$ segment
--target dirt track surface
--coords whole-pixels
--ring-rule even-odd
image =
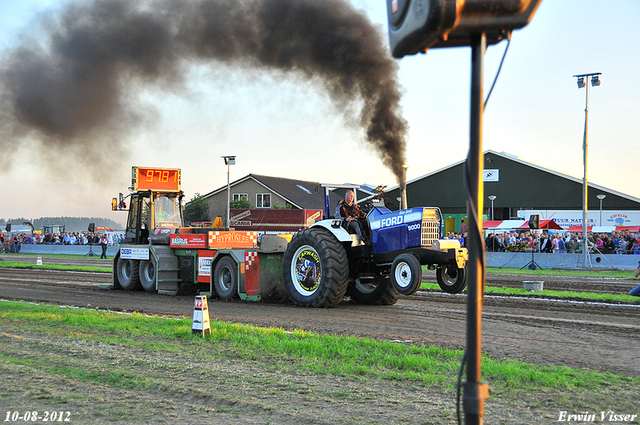
[[[498,359],[513,359],[535,364],[565,365],[570,367],[604,371],[630,376],[640,376],[637,366],[637,354],[640,350],[640,302],[625,304],[554,300],[534,295],[530,297],[484,297],[482,352]],[[301,308],[288,303],[223,302],[213,299],[208,302],[212,319],[270,327],[293,328],[338,335],[352,335],[383,340],[398,340],[412,343],[462,349],[466,342],[466,296],[445,294],[440,292],[420,292],[410,297],[404,297],[394,306],[360,306],[346,300],[334,309]],[[97,287],[111,283],[111,274],[102,273],[0,268],[0,299],[14,299],[122,311],[133,311],[165,315],[191,316],[193,309],[193,296],[172,297],[140,292],[114,291]],[[639,283],[631,279],[545,278],[545,289],[626,293]],[[488,275],[487,285],[522,287],[522,281],[532,277],[508,275]],[[95,262],[102,265],[110,264],[109,260],[88,260],[81,263]]]

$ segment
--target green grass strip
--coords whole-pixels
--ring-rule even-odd
[[[486,267],[486,274],[503,274],[537,276],[556,276],[579,277],[602,278],[634,278],[633,271],[629,271],[614,269],[600,270],[596,268],[588,270],[581,269],[577,270],[538,268],[535,270],[531,270],[527,268],[508,268]]]
[[[51,264],[47,264],[39,265],[26,263],[22,262],[8,261],[0,261],[0,267],[21,268],[63,270],[89,271],[94,272],[112,272],[112,266],[106,267],[84,266]]]
[[[546,290],[534,292],[522,288],[500,287],[485,285],[485,294],[523,295],[530,296],[534,295],[563,298],[578,298],[587,300],[602,301],[615,301],[632,303],[636,303],[640,302],[640,298],[636,296],[632,296],[627,294],[614,294],[568,291],[562,291]],[[441,291],[439,285],[435,283],[423,282],[421,286],[422,289]]]
[[[220,356],[264,363],[266,368],[300,370],[322,375],[332,375],[363,379],[373,378],[416,381],[425,386],[453,387],[462,353],[453,350],[353,337],[324,335],[298,330],[290,332],[280,328],[265,328],[215,321],[211,322],[211,335],[205,338],[191,334],[191,318],[170,318],[137,314],[126,315],[92,310],[62,308],[57,306],[4,301],[0,302],[0,341],[8,336],[2,332],[26,332],[38,334],[45,340],[49,334],[138,348],[148,351],[153,350],[214,359]],[[485,355],[483,359],[483,374],[496,390],[513,394],[520,391],[533,392],[548,390],[556,391],[638,386],[640,379],[587,370],[575,370],[565,367],[531,365],[516,361],[497,361]],[[89,376],[85,379],[110,380],[115,378],[107,376]],[[116,378],[126,380],[131,376],[127,374]],[[69,370],[63,373],[76,374],[80,371]]]
[[[634,296],[623,294],[616,294],[596,293],[586,292],[564,291],[545,290],[537,292],[533,292],[519,288],[485,286],[485,293],[502,294],[535,295],[539,295],[564,298],[582,298],[591,300],[618,301],[635,303],[640,302],[640,298]]]
[[[64,377],[82,382],[89,382],[105,384],[121,388],[133,389],[138,390],[150,388],[158,384],[134,372],[126,371],[120,369],[104,371],[95,371],[89,370],[85,367],[78,367],[63,365],[51,364],[57,360],[48,357],[44,358],[37,356],[33,358],[28,358],[22,357],[18,358],[7,355],[0,354],[0,362],[25,366],[29,367],[35,370],[42,370]]]
[[[26,257],[30,257],[34,259],[34,261],[37,257],[41,257],[44,259],[50,258],[67,259],[80,259],[78,260],[87,259],[95,259],[86,255],[76,254],[65,254],[43,253],[25,253],[21,252],[16,254],[12,253],[8,253],[0,254],[0,258],[9,259],[14,256]],[[97,255],[94,251],[94,256],[99,256],[100,254],[98,251]],[[99,251],[99,248],[93,248]],[[89,249],[87,245],[87,250]]]
[[[579,277],[602,278],[612,278],[633,279],[633,271],[617,270],[601,270],[597,269],[585,270],[545,269],[536,268],[536,270],[513,268],[506,268],[486,267],[486,274],[504,274],[530,276],[558,276]],[[52,269],[112,272],[111,259],[105,261],[105,267],[96,267],[65,265],[59,265],[47,264],[46,260],[51,258],[74,259],[86,259],[86,256],[66,254],[35,254],[30,253],[18,255],[33,258],[33,263],[26,263],[22,261],[8,261],[12,258],[10,253],[0,257],[0,267],[18,267]],[[40,266],[35,266],[36,257],[42,257],[44,265]],[[426,269],[425,265],[422,269]]]

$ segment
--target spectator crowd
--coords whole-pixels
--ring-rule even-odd
[[[57,234],[49,233],[43,234],[37,233],[33,235],[23,234],[15,234],[11,235],[0,232],[0,252],[10,252],[15,253],[20,252],[21,244],[39,244],[62,245],[102,245],[105,241],[107,245],[118,245],[122,243],[124,236],[123,234],[109,233],[68,232]]]
[[[550,253],[582,253],[582,233],[561,232],[555,233],[539,233],[527,231],[521,232],[510,231],[502,233],[489,233],[485,240],[486,250],[492,252],[516,252],[520,251]],[[588,232],[587,237],[589,253],[614,254],[640,254],[640,248],[636,234],[627,230],[608,233],[596,233]]]
[[[530,231],[508,231],[500,233],[490,232],[485,239],[485,250],[492,252],[520,252],[565,253],[582,253],[582,234],[567,232],[550,233]],[[37,234],[33,235],[21,234],[8,235],[0,232],[0,252],[19,252],[22,244],[84,245],[100,245],[104,237],[108,245],[120,245],[124,238],[124,233],[102,233],[68,232],[57,234]],[[640,245],[636,234],[626,230],[609,233],[588,233],[588,242],[590,253],[613,254],[633,254],[640,255]],[[459,240],[462,247],[467,247],[467,233],[462,234],[450,232],[445,238]]]

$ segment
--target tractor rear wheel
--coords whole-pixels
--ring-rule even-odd
[[[217,294],[222,300],[230,300],[238,296],[238,279],[237,266],[234,260],[230,256],[226,256],[219,260],[215,267],[214,276],[214,287]]]
[[[148,292],[156,292],[156,283],[155,279],[156,275],[156,268],[153,260],[144,260],[140,262],[139,269],[139,276],[141,285],[144,290]]]
[[[129,291],[136,291],[141,289],[141,286],[139,278],[139,260],[123,259],[119,257],[117,267],[117,278],[122,289]]]
[[[367,305],[392,305],[397,302],[401,295],[395,289],[389,277],[376,276],[369,278],[357,278],[352,286],[350,284],[347,294],[355,303]]]
[[[466,268],[462,268],[462,269],[448,265],[444,265],[437,268],[436,273],[437,281],[441,289],[446,292],[452,294],[456,294],[461,292],[465,289],[467,282],[467,277]]]
[[[283,262],[283,276],[287,293],[292,301],[298,305],[316,307],[332,307],[341,302],[346,293],[349,274],[349,265],[345,247],[327,230],[320,227],[312,227],[302,231],[296,235],[288,245]]]

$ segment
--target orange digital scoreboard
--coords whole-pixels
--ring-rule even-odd
[[[134,191],[143,190],[177,192],[181,190],[181,176],[180,169],[149,167],[138,167],[134,166],[132,169],[132,183]]]

